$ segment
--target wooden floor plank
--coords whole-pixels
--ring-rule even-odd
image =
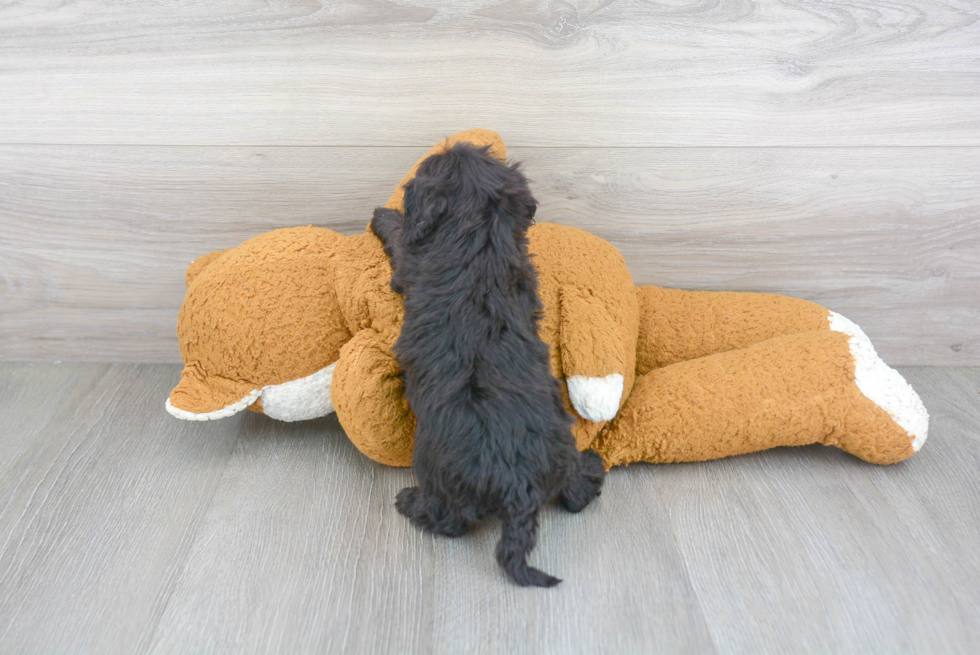
[[[74,385],[45,420],[33,425],[14,422],[17,432],[3,439],[22,442],[18,456],[4,461],[0,524],[0,652],[137,652],[152,635],[237,435],[237,420],[205,425],[177,422],[164,412],[162,402],[178,371],[172,366],[88,365],[89,375],[78,375]],[[0,364],[0,380],[27,377],[24,388],[35,389],[65,373],[65,367],[37,366],[25,375],[21,364]]]
[[[932,590],[928,571],[919,562],[925,554],[902,540],[904,528],[890,512],[878,519],[880,508],[857,496],[847,478],[863,475],[857,470],[840,472],[840,468],[865,466],[836,456],[827,457],[815,447],[796,451],[776,451],[723,462],[664,469],[656,482],[671,509],[671,521],[712,637],[721,652],[911,652],[924,640],[932,645],[963,646],[963,634],[945,633],[950,612],[957,608],[944,594],[930,594],[928,604],[923,607],[923,595]],[[924,625],[928,633],[915,632]]]
[[[893,509],[893,520],[906,527],[908,550],[928,554],[922,563],[934,572],[929,582],[928,594],[922,594],[919,604],[924,606],[909,617],[910,622],[932,618],[936,624],[931,629],[943,634],[960,636],[962,643],[975,644],[980,642],[980,484],[980,369],[919,368],[903,370],[910,382],[922,395],[930,411],[930,437],[920,456],[895,470],[871,468],[867,472],[871,483]],[[916,643],[917,652],[939,652],[943,650],[940,640]],[[947,611],[941,616],[925,607],[926,599],[941,598]]]
[[[669,522],[668,513],[655,487],[656,470],[651,467],[612,470],[599,500],[580,514],[573,516],[552,506],[543,512],[538,544],[529,561],[535,566],[564,580],[553,590],[523,590],[506,582],[492,555],[501,530],[498,522],[480,526],[474,534],[458,539],[434,539],[434,653],[711,653],[716,652]]]
[[[648,480],[615,476],[600,505],[576,517],[550,510],[543,519],[541,544],[533,556],[536,564],[568,578],[559,592],[521,590],[507,583],[492,557],[500,526],[486,524],[465,539],[451,540],[421,533],[395,512],[392,499],[400,488],[411,483],[410,472],[376,466],[357,453],[332,418],[294,426],[249,416],[247,427],[156,636],[152,653],[179,653],[203,649],[210,652],[413,652],[456,653],[635,652],[655,645],[657,652],[713,652],[708,636],[656,498],[649,493]],[[629,499],[627,513],[602,508]],[[614,541],[604,537],[614,530]]]
[[[523,161],[541,205],[537,219],[583,228],[608,240],[621,249],[637,283],[693,289],[767,291],[811,299],[850,317],[867,331],[885,360],[894,364],[980,364],[980,166],[980,148],[833,149],[731,148],[655,149],[545,149],[512,147],[513,158]],[[165,148],[0,146],[0,276],[5,311],[0,312],[0,358],[179,362],[174,325],[184,290],[184,268],[195,257],[278,227],[316,223],[348,234],[363,231],[373,206],[381,205],[423,148]]]
[[[350,652],[354,653],[425,652],[430,639],[433,605],[431,544],[394,511],[394,493],[410,479],[409,471],[382,467],[366,459],[350,444],[334,417],[294,424],[276,422],[259,415],[245,416],[242,435],[150,649],[151,653],[223,652],[252,653]]]
[[[433,538],[412,527],[391,505],[396,491],[413,480],[410,472],[374,465],[356,451],[333,418],[289,425],[251,414],[213,423],[179,423],[159,408],[177,371],[173,366],[0,364],[0,408],[19,438],[0,441],[0,652],[368,652],[429,653],[702,652],[969,652],[980,637],[980,493],[976,476],[980,455],[980,369],[902,369],[932,413],[931,434],[922,451],[899,466],[869,466],[834,448],[780,449],[713,463],[615,468],[599,501],[578,516],[548,508],[532,563],[566,580],[555,590],[524,590],[508,583],[492,559],[499,526],[489,523],[459,539]]]
[[[0,502],[10,498],[9,485],[16,475],[28,466],[21,459],[36,450],[39,439],[43,439],[39,434],[53,417],[66,405],[78,401],[79,390],[87,390],[104,376],[107,365],[97,366],[76,363],[56,364],[44,364],[28,362],[5,362],[0,365],[0,415],[4,423],[4,438],[0,438]]]
[[[642,1],[570,0],[564,3],[424,0],[409,4],[374,0],[246,5],[232,2],[196,2],[162,8],[158,3],[93,1],[46,4],[12,4],[0,12],[0,89],[0,143],[342,145],[427,145],[443,136],[476,125],[505,130],[514,146],[757,146],[980,145],[980,65],[975,55],[980,39],[979,7],[969,0],[863,0],[854,3],[778,2],[651,3]]]

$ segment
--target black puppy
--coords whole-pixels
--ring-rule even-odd
[[[560,580],[528,565],[525,558],[535,544],[539,509],[556,496],[567,511],[578,512],[599,495],[604,476],[602,460],[595,451],[578,452],[570,429],[572,418],[563,405],[558,382],[550,372],[548,347],[536,334],[541,310],[535,271],[528,256],[526,235],[537,207],[518,165],[509,166],[487,154],[487,149],[462,144],[426,159],[405,189],[405,213],[377,208],[370,228],[380,238],[393,266],[392,289],[404,296],[405,318],[394,352],[404,373],[405,390],[416,419],[413,466],[419,486],[404,489],[397,495],[396,508],[416,524],[441,535],[461,536],[471,524],[491,516],[503,519],[502,535],[496,549],[497,561],[518,585],[554,586]]]

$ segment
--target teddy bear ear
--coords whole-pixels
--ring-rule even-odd
[[[185,279],[186,285],[189,288],[194,280],[205,268],[228,250],[222,250],[216,251],[200,257],[191,262],[186,271]]]
[[[166,403],[166,409],[174,417],[185,420],[205,421],[229,417],[247,408],[259,398],[261,391],[248,383],[215,376],[210,378],[195,367],[185,367],[179,383],[172,391]]]

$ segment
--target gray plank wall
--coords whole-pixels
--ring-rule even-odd
[[[973,0],[745,1],[353,0],[288,4],[218,1],[172,3],[87,1],[0,5],[0,359],[179,362],[174,326],[183,291],[183,269],[196,256],[277,227],[314,223],[349,233],[360,231],[412,162],[438,139],[469,126],[497,129],[532,176],[541,205],[539,218],[591,230],[621,248],[637,283],[699,289],[778,292],[813,299],[862,323],[887,362],[908,365],[978,365],[980,352],[980,5]]]

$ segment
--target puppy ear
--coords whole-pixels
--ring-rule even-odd
[[[521,170],[519,163],[508,166],[504,181],[499,190],[500,196],[497,218],[515,232],[523,235],[534,222],[534,217],[536,213],[537,203],[530,190],[528,181]]]
[[[422,242],[448,214],[450,207],[450,192],[445,179],[437,176],[419,175],[405,186],[404,204],[405,212],[402,227],[403,242],[407,245],[413,245]]]

